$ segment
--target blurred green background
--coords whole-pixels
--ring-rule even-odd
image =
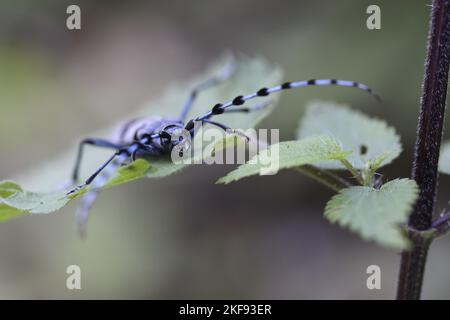
[[[292,139],[306,103],[314,98],[346,103],[371,115],[384,118],[401,133],[405,151],[384,173],[386,179],[410,175],[424,61],[429,11],[428,1],[363,1],[359,0],[279,1],[272,0],[184,1],[56,1],[2,1],[0,5],[0,179],[13,178],[27,169],[50,160],[71,144],[97,129],[126,118],[145,101],[157,96],[172,82],[185,80],[202,71],[225,50],[261,55],[285,68],[286,80],[331,77],[361,81],[370,85],[382,95],[384,103],[378,104],[364,94],[343,88],[312,88],[283,94],[276,111],[260,125],[264,128],[280,128],[282,140]],[[20,218],[0,225],[0,298],[128,298],[257,298],[280,299],[389,299],[395,296],[399,259],[398,253],[383,249],[327,222],[322,216],[324,204],[333,193],[295,172],[283,171],[276,176],[254,177],[226,186],[213,184],[233,166],[194,166],[162,180],[140,180],[102,193],[93,210],[87,240],[78,239],[74,225],[75,202],[55,214]],[[437,240],[431,248],[425,279],[423,298],[450,298],[450,279],[446,272],[450,263],[450,239]],[[82,9],[82,31],[66,30],[66,6],[77,3]],[[82,290],[67,290],[65,269],[70,264],[80,265],[82,273]],[[366,8],[370,3],[381,6],[382,29],[373,31],[366,29]],[[366,267],[372,264],[381,266],[381,290],[367,290],[366,285]],[[450,185],[448,176],[440,180],[438,211],[446,208]]]

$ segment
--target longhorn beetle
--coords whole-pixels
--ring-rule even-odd
[[[238,132],[224,124],[211,120],[212,117],[227,113],[246,113],[263,108],[268,105],[267,101],[250,107],[244,107],[234,108],[242,105],[247,101],[260,97],[264,97],[279,91],[310,86],[325,86],[332,85],[348,87],[356,87],[369,93],[381,102],[380,97],[364,84],[354,81],[331,79],[314,79],[290,82],[286,82],[280,85],[261,89],[253,93],[237,96],[228,102],[215,104],[210,111],[186,122],[186,117],[199,93],[228,79],[234,70],[234,64],[228,64],[219,75],[203,82],[192,90],[181,109],[179,118],[159,117],[137,118],[125,123],[116,130],[116,135],[110,140],[98,138],[87,138],[80,142],[72,177],[72,185],[78,183],[80,163],[81,163],[84,145],[92,145],[98,147],[114,149],[115,153],[107,160],[83,183],[67,193],[72,194],[89,185],[92,185],[83,197],[80,205],[77,210],[76,218],[79,232],[83,235],[90,208],[91,208],[101,187],[105,185],[110,176],[122,165],[129,160],[133,161],[139,156],[162,156],[170,153],[174,147],[184,142],[182,137],[178,139],[172,139],[176,131],[184,129],[192,139],[196,133],[194,129],[197,122],[201,125],[208,124],[226,131]]]

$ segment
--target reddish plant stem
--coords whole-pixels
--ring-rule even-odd
[[[450,0],[433,0],[431,17],[428,38],[427,55],[425,65],[425,72],[423,84],[414,160],[412,173],[412,177],[418,184],[420,191],[418,200],[409,219],[408,232],[412,245],[411,250],[402,252],[397,299],[420,299],[423,278],[430,239],[423,236],[422,231],[430,229],[434,210],[438,178],[438,163],[445,111],[449,66],[450,12]]]

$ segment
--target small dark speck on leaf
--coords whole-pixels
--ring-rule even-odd
[[[360,154],[363,155],[367,154],[368,149],[367,146],[363,145],[361,145],[360,148]]]

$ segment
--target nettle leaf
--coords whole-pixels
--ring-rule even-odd
[[[161,170],[152,167],[148,161],[141,159],[137,159],[137,160],[126,166],[119,168],[117,173],[115,177],[110,180],[105,186],[104,188],[106,188],[125,183],[142,177],[148,173],[152,171],[156,172]]]
[[[1,182],[0,183],[0,198],[6,198],[18,192],[22,191],[21,187],[16,183],[12,181],[3,181]]]
[[[330,160],[339,161],[345,159],[349,154],[349,152],[344,151],[340,143],[334,138],[324,135],[308,137],[300,140],[283,142],[272,145],[267,149],[262,150],[259,154],[255,156],[247,162],[225,176],[218,180],[218,183],[229,183],[253,175],[262,175],[275,174],[278,169],[292,168],[310,164],[315,164],[324,160]]]
[[[318,101],[308,104],[305,115],[300,122],[300,126],[298,132],[298,137],[303,138],[311,135],[324,134],[331,136],[341,142],[343,148],[354,152],[348,156],[349,162],[357,169],[365,169],[367,163],[370,163],[372,171],[376,171],[380,167],[390,163],[401,153],[402,149],[399,137],[393,127],[388,126],[385,121],[370,117],[358,111],[345,106],[330,102],[323,102]],[[315,165],[323,169],[346,169],[341,163],[326,161]]]
[[[332,222],[348,228],[357,233],[363,238],[368,240],[372,240],[386,247],[397,249],[408,249],[409,243],[405,233],[399,225],[405,224],[418,195],[418,188],[414,180],[406,179],[396,179],[385,184],[379,189],[363,186],[355,186],[343,189],[329,200],[325,209],[325,217]]]
[[[0,222],[20,215],[22,211],[13,207],[11,207],[3,203],[3,199],[11,196],[19,192],[23,192],[20,186],[14,182],[10,181],[4,181],[0,183]]]
[[[442,144],[440,152],[439,163],[438,167],[440,172],[446,174],[450,174],[450,141],[447,141]]]
[[[188,116],[188,119],[201,115],[211,109],[216,103],[228,101],[238,95],[254,92],[262,87],[277,85],[282,82],[282,72],[280,68],[270,64],[262,58],[252,58],[242,55],[236,58],[227,53],[203,74],[190,81],[185,82],[169,87],[161,99],[151,101],[134,113],[129,115],[130,119],[140,116],[162,116],[177,117],[185,100],[194,86],[201,82],[218,74],[230,63],[234,63],[236,67],[232,76],[221,84],[205,91],[200,94]],[[20,181],[21,185],[8,181],[0,183],[0,221],[4,221],[16,216],[26,213],[47,213],[55,211],[62,207],[69,201],[82,195],[86,189],[66,197],[66,190],[60,189],[69,179],[74,164],[78,141],[68,151],[58,156],[51,156],[52,160],[25,172],[14,180]],[[107,188],[141,178],[162,178],[180,170],[188,165],[182,164],[174,164],[169,157],[141,159],[121,168],[105,187]],[[270,96],[272,103],[267,108],[244,114],[232,113],[220,115],[220,121],[233,128],[245,130],[254,126],[271,112],[277,101],[278,93]],[[82,167],[81,178],[85,180],[113,151],[86,147]],[[111,127],[85,136],[107,138],[113,133],[116,126]]]
[[[210,150],[205,150],[204,155],[204,157],[212,157],[216,156],[216,154],[220,152],[224,153],[226,149],[238,147],[236,148],[241,148],[244,150],[248,148],[248,144],[255,142],[252,140],[248,141],[243,137],[236,134],[229,134],[223,139],[221,139],[214,143],[213,143],[211,148],[207,148]],[[210,151],[212,152],[207,152]]]

